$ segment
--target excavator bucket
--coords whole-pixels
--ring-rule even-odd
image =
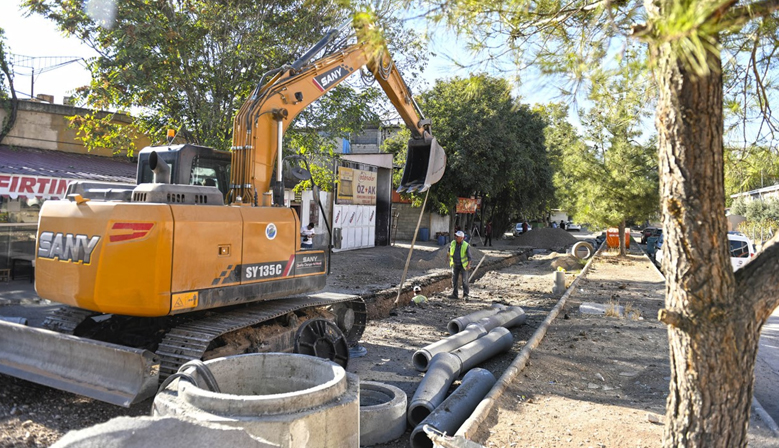
[[[121,406],[127,407],[152,396],[156,393],[159,377],[159,361],[151,351],[135,349],[21,325],[0,320],[0,373],[5,374]]]
[[[443,149],[434,137],[420,139],[409,139],[406,162],[400,185],[396,192],[406,192],[410,193],[419,192],[423,192],[427,190],[441,179],[444,173],[446,165],[446,155]]]

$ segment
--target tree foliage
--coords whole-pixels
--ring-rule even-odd
[[[592,143],[585,145],[581,142],[563,148],[559,159],[560,170],[555,179],[563,207],[580,222],[587,222],[598,227],[619,226],[627,222],[644,222],[659,212],[659,182],[655,142],[641,143],[643,135],[642,121],[647,88],[646,84],[628,64],[619,77],[596,77],[589,94],[593,106],[583,113],[583,123],[587,137]]]
[[[504,80],[481,74],[464,79],[458,78],[436,82],[435,86],[420,96],[420,105],[433,123],[433,133],[447,153],[447,169],[441,181],[432,188],[429,203],[446,213],[453,213],[457,197],[482,196],[496,229],[507,228],[508,224],[522,216],[534,216],[544,210],[553,199],[552,176],[544,144],[544,119],[512,97],[510,85]]]
[[[746,148],[742,147],[725,146],[725,176],[726,206],[731,204],[731,195],[765,187],[779,183],[779,157],[775,154],[775,150],[765,146],[751,146]]]
[[[0,106],[5,110],[5,117],[2,123],[0,123],[0,143],[4,138],[8,134],[15,123],[18,105],[18,100],[16,96],[13,84],[13,72],[9,63],[8,53],[5,41],[4,30],[0,27]],[[6,91],[6,82],[9,88]]]
[[[80,89],[81,97],[90,108],[131,111],[139,117],[139,129],[158,142],[164,141],[165,129],[174,128],[188,142],[224,149],[231,146],[233,116],[256,86],[264,81],[263,73],[293,61],[320,39],[327,30],[347,23],[359,6],[346,1],[300,0],[284,2],[272,0],[181,0],[119,0],[111,2],[24,0],[28,10],[54,20],[63,31],[79,38],[100,54],[90,65],[93,77],[92,85]],[[329,137],[343,136],[360,130],[364,124],[378,120],[381,109],[376,106],[380,96],[375,86],[355,91],[354,86],[342,85],[336,88],[325,98],[300,115],[289,131],[293,134],[301,129],[313,128]],[[405,48],[409,53],[420,50],[413,33],[402,29],[399,22],[386,14],[379,19],[384,30],[396,40],[388,40],[392,49]],[[87,117],[77,124],[84,139],[96,136],[107,139],[119,137],[120,131],[95,117]],[[400,65],[420,68],[418,53],[405,57],[402,53],[392,55]],[[114,6],[106,10],[95,9],[95,5]],[[337,40],[325,53],[344,43]]]

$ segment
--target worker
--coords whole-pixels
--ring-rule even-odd
[[[411,300],[415,305],[419,306],[424,304],[427,302],[427,298],[423,295],[421,294],[422,288],[418,285],[414,285],[413,290],[415,295],[414,296]]]
[[[314,229],[314,223],[309,223],[307,227],[301,230],[301,235],[302,239],[301,244],[301,248],[306,249],[313,248],[313,238],[315,234]]]
[[[450,266],[452,269],[452,278],[453,290],[452,294],[449,298],[454,300],[458,299],[458,277],[462,277],[463,297],[466,301],[469,295],[468,278],[468,271],[470,267],[471,257],[469,249],[469,244],[464,240],[465,234],[461,231],[455,232],[455,240],[451,242],[448,257]]]
[[[492,246],[492,231],[493,233],[492,225],[492,221],[488,221],[488,222],[485,228],[485,241],[484,245],[487,246],[487,245]]]
[[[563,229],[564,230],[566,229],[566,225],[564,220],[561,220],[560,223],[559,228]]]

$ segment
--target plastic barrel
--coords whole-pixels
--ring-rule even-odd
[[[446,237],[445,235],[441,235],[437,237],[437,242],[439,246],[444,246],[446,243]]]
[[[420,228],[418,237],[420,241],[425,242],[429,240],[429,228]]]

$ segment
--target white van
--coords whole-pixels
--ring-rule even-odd
[[[735,271],[744,266],[755,254],[754,246],[750,239],[739,232],[728,232],[727,236],[729,241],[732,267],[734,271]],[[658,264],[661,264],[663,256],[662,239],[659,241],[659,245],[655,253],[655,258]]]
[[[739,232],[728,232],[728,238],[730,246],[731,260],[734,272],[750,261],[755,254],[754,246],[751,240]]]

